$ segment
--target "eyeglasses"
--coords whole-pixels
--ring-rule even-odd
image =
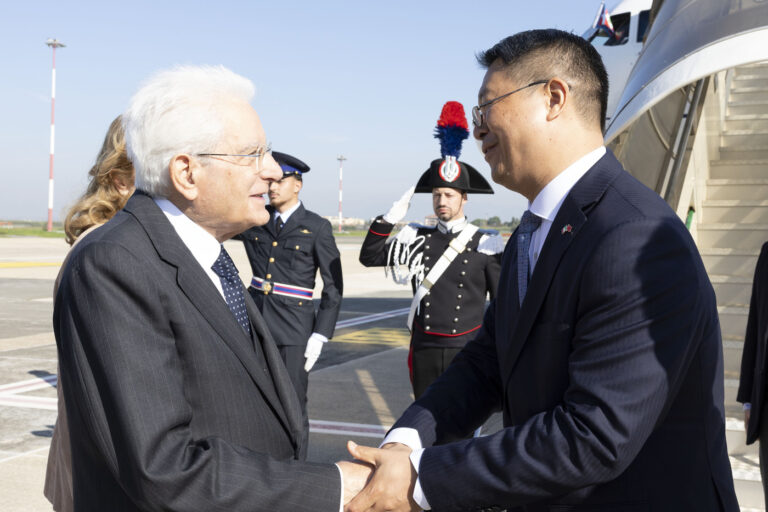
[[[234,154],[212,153],[199,153],[194,156],[201,157],[233,157],[246,158],[251,159],[242,164],[235,164],[238,165],[244,165],[251,166],[255,162],[257,167],[257,171],[261,171],[263,168],[263,162],[266,155],[272,153],[271,143],[267,143],[266,147],[260,148],[249,154]]]
[[[484,123],[484,113],[481,109],[488,106],[509,96],[532,86],[546,83],[550,80],[538,80],[505,94],[504,94],[472,108],[472,119],[474,126],[479,128]]]

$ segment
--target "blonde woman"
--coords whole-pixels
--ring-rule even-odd
[[[134,169],[126,154],[124,133],[120,115],[111,123],[95,164],[89,172],[89,184],[85,193],[69,211],[64,222],[67,243],[73,246],[89,233],[112,218],[124,205],[134,190]],[[69,433],[61,384],[57,385],[58,405],[58,416],[50,448],[45,480],[44,493],[57,512],[68,512],[74,510],[72,492],[72,475]],[[58,288],[61,271],[54,285],[54,299]],[[66,258],[61,268],[66,267]]]

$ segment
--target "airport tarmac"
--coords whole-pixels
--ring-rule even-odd
[[[386,430],[412,400],[406,365],[408,337],[405,322],[411,294],[410,288],[392,283],[381,268],[367,269],[357,261],[361,238],[340,238],[338,244],[342,258],[345,297],[335,335],[325,348],[315,368],[310,374],[309,409],[311,431],[309,460],[330,462],[348,457],[344,445],[349,438],[360,444],[378,445]],[[56,348],[51,324],[53,301],[51,296],[54,281],[68,248],[63,239],[24,237],[0,237],[0,510],[12,512],[53,510],[42,493],[48,450],[56,415]],[[249,266],[242,246],[237,242],[226,242],[226,246],[246,282],[250,281]]]

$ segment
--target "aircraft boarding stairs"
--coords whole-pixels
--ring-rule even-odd
[[[738,497],[742,510],[764,510],[757,445],[746,446],[742,407],[736,400],[742,351],[751,294],[753,274],[761,246],[768,238],[768,62],[735,68],[720,138],[719,159],[710,161],[710,172],[697,231],[697,243],[716,293],[722,331],[724,355],[726,424],[728,445]]]

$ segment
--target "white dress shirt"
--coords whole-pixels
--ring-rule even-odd
[[[601,146],[577,160],[554,178],[542,189],[533,201],[529,202],[528,209],[534,214],[542,219],[539,227],[532,233],[529,251],[530,274],[533,274],[534,268],[554,220],[565,198],[573,187],[595,163],[606,154],[606,148]]]
[[[189,218],[167,199],[163,198],[154,198],[155,202],[165,215],[181,239],[216,287],[223,299],[225,297],[219,276],[212,270],[212,266],[218,258],[221,251],[222,245],[216,238]]]
[[[606,154],[606,148],[601,146],[580,158],[560,173],[544,187],[528,206],[529,210],[542,219],[541,224],[532,234],[529,250],[529,267],[532,274],[537,261],[553,222],[565,198],[573,187],[595,163]],[[411,428],[398,428],[391,431],[385,438],[381,445],[389,443],[400,443],[412,448],[410,460],[417,473],[424,449],[417,431]],[[418,476],[413,491],[414,501],[424,510],[432,509],[424,495]]]
[[[287,223],[290,217],[302,204],[300,199],[295,205],[286,211],[281,213],[275,210],[275,216],[273,220],[276,226],[278,218],[282,218],[283,224]]]
[[[462,231],[466,226],[469,220],[465,217],[464,217],[450,221],[446,221],[438,220],[437,228],[440,232],[445,233],[457,233]]]

